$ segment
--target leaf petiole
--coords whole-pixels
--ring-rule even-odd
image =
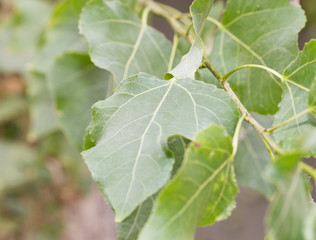
[[[273,127],[266,130],[268,132],[272,132],[280,128],[297,119],[305,115],[306,114],[310,113],[312,110],[312,108],[309,108],[295,115],[289,119],[276,126]]]
[[[174,35],[173,42],[173,44],[171,53],[169,61],[168,72],[172,70],[175,57],[177,48],[179,43],[179,36],[176,32]]]

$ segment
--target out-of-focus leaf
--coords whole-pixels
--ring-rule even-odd
[[[130,76],[141,72],[145,72],[162,78],[164,74],[168,71],[169,59],[171,51],[171,44],[160,32],[147,25],[146,19],[141,20],[128,8],[117,1],[94,0],[89,2],[82,12],[80,23],[80,30],[88,40],[90,47],[90,56],[95,65],[110,71],[113,75],[116,85],[119,86],[122,80],[126,79]]]
[[[28,73],[27,81],[28,79],[28,87],[29,107],[31,122],[29,137],[32,141],[40,138],[55,130],[59,128],[54,102],[51,93],[48,88],[46,80],[44,75],[34,71]]]
[[[229,98],[228,94],[212,85],[189,79],[164,81],[145,74],[140,74],[123,82],[121,86],[113,96],[104,101],[96,103],[93,108],[94,126],[91,132],[96,146],[82,153],[96,182],[100,184],[101,189],[108,197],[116,213],[117,220],[122,221],[142,202],[164,185],[169,178],[173,162],[171,158],[167,156],[163,148],[168,137],[175,134],[180,134],[187,138],[192,139],[195,133],[213,123],[224,126],[229,134],[233,135],[239,114],[235,103]]]
[[[234,200],[238,190],[234,177],[232,147],[231,137],[227,135],[222,127],[212,125],[212,126],[198,133],[194,141],[190,144],[186,153],[183,166],[179,171],[175,178],[165,187],[159,195],[155,204],[152,214],[140,235],[140,240],[162,239],[169,240],[186,240],[193,239],[194,235],[195,229],[199,224],[213,224],[218,218]]]
[[[6,121],[7,121],[14,117],[18,116],[22,113],[25,113],[27,109],[27,106],[26,99],[22,97],[18,96],[14,96],[12,97],[8,97],[4,99],[0,99],[0,123]]]
[[[239,66],[246,64],[258,64],[267,66],[277,71],[282,72],[289,63],[294,59],[298,52],[297,41],[299,31],[301,30],[305,23],[305,18],[304,13],[300,7],[291,7],[288,0],[267,0],[263,1],[251,0],[246,1],[242,0],[228,0],[222,23],[217,23],[219,27],[215,40],[214,47],[209,59],[222,74],[225,74]],[[282,86],[281,81],[271,74],[259,69],[246,69],[238,72],[229,78],[229,83],[238,96],[249,111],[257,112],[263,114],[275,114],[278,110],[278,105],[281,100],[282,92]]]
[[[42,72],[47,73],[50,69],[57,57],[61,55],[66,51],[80,53],[87,53],[88,49],[88,45],[86,41],[83,36],[79,34],[78,24],[79,18],[81,11],[87,0],[66,0],[59,3],[54,7],[54,11],[45,32],[44,39],[44,45],[40,51],[40,52],[32,64],[35,69]]]
[[[238,146],[238,150],[235,159],[234,163],[237,181],[245,186],[249,187],[263,194],[269,199],[272,195],[273,189],[268,177],[266,174],[266,170],[269,165],[272,161],[265,145],[255,129],[247,123],[244,123],[240,132],[240,136]],[[266,116],[254,115],[254,116],[259,122],[265,126],[271,126],[273,120],[272,120],[270,116]]]
[[[7,72],[20,72],[22,73],[26,71],[26,64],[32,60],[39,46],[41,39],[41,35],[50,15],[51,9],[51,5],[47,2],[39,0],[18,0],[14,2],[14,12],[12,17],[6,21],[0,30],[0,70]]]
[[[82,148],[84,136],[88,125],[91,120],[91,106],[99,100],[104,99],[111,94],[112,91],[110,77],[109,73],[96,67],[92,64],[88,55],[84,54],[66,54],[56,60],[51,70],[48,79],[49,83],[54,96],[59,119],[61,127],[71,141],[80,149]]]
[[[268,225],[269,236],[271,240],[304,240],[304,227],[309,208],[310,199],[308,196],[309,192],[300,169],[298,166],[298,162],[302,156],[301,154],[294,154],[296,153],[282,156],[277,159],[272,169],[271,178],[276,187],[277,190],[270,207],[268,211],[267,221]]]
[[[303,50],[291,64],[287,68],[284,72],[284,79],[285,77],[283,98],[280,104],[280,109],[275,117],[274,125],[276,126],[309,108],[308,103],[309,94],[306,89],[310,89],[312,84],[316,77],[316,41],[314,40],[306,44]],[[305,115],[295,120],[276,130],[275,129],[274,136],[283,148],[289,150],[297,147],[297,140],[304,136],[305,133],[313,131],[316,127],[316,119],[314,115],[310,114],[305,114]],[[309,153],[316,156],[316,144],[309,149]],[[311,95],[310,100],[310,105],[313,101],[313,96]],[[314,93],[311,89],[311,94]]]
[[[24,145],[14,142],[10,142],[0,141],[0,153],[1,157],[0,164],[0,195],[5,190],[10,188],[17,187],[22,184],[24,184],[28,181],[33,179],[32,169],[31,164],[34,163],[36,156],[33,150]]]

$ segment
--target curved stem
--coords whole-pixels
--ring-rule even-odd
[[[315,181],[316,179],[316,169],[315,169],[309,165],[303,162],[300,162],[300,165],[303,170],[304,171],[310,175],[310,176],[314,178]]]
[[[223,79],[227,79],[234,73],[242,69],[249,68],[256,68],[265,70],[279,78],[282,82],[283,80],[283,76],[281,74],[274,70],[268,67],[262,65],[252,64],[246,64],[248,65],[243,65],[236,68],[231,71],[223,76]]]
[[[177,48],[178,46],[179,40],[179,36],[178,34],[174,34],[173,43],[172,49],[169,61],[168,72],[172,70],[175,57]]]
[[[233,147],[233,156],[235,156],[237,152],[240,132],[242,124],[245,118],[245,115],[242,115],[237,124],[234,136],[233,137],[232,143]]]
[[[310,112],[311,112],[311,108],[309,108],[295,115],[289,119],[283,122],[278,125],[268,129],[267,128],[267,132],[271,132],[275,131],[275,130],[280,128],[297,119],[301,117]]]

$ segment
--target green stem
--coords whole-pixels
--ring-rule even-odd
[[[277,77],[282,81],[283,81],[283,76],[281,74],[274,70],[268,67],[262,65],[252,64],[246,64],[248,65],[243,65],[236,68],[231,71],[223,76],[223,79],[227,79],[234,73],[242,69],[249,68],[256,68],[265,70],[269,72]]]
[[[316,180],[316,169],[315,169],[309,165],[303,162],[300,162],[300,165],[303,170]]]
[[[172,49],[169,61],[168,72],[172,70],[175,57],[177,48],[179,43],[179,36],[178,34],[174,34],[173,43]]]
[[[239,109],[240,113],[244,115],[247,122],[254,127],[254,128],[259,134],[269,145],[274,151],[275,153],[279,154],[283,154],[284,150],[274,141],[264,127],[254,119],[248,111],[241,102],[235,93],[231,88],[229,84],[221,75],[213,65],[209,62],[207,58],[204,58],[204,64],[213,74],[218,80],[223,88],[237,104]]]
[[[301,117],[310,112],[311,112],[311,108],[309,108],[299,113],[287,120],[283,122],[278,125],[268,129],[267,128],[267,132],[272,132],[280,128],[297,119]]]
[[[245,118],[245,115],[242,115],[242,116],[239,120],[236,127],[235,133],[233,137],[232,143],[233,147],[233,156],[235,156],[237,152],[240,132],[242,124]]]

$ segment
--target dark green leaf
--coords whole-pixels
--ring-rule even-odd
[[[213,51],[209,59],[220,71],[223,74],[241,65],[248,64],[258,64],[269,67],[280,72],[294,59],[298,52],[297,43],[298,32],[304,27],[305,19],[303,11],[298,7],[290,7],[288,0],[267,0],[263,1],[251,0],[246,1],[242,0],[229,0],[227,4],[226,10],[221,24],[218,23],[219,29],[216,35]],[[229,82],[231,86],[248,110],[264,114],[274,114],[278,109],[278,105],[281,100],[282,88],[281,81],[272,75],[262,70],[254,69],[246,69],[238,72],[229,78]]]
[[[227,135],[222,127],[213,125],[207,129],[198,133],[194,141],[190,144],[186,153],[183,166],[175,178],[162,191],[159,195],[156,202],[151,216],[140,235],[140,240],[162,239],[169,240],[186,240],[193,239],[194,235],[195,229],[199,224],[211,224],[217,221],[233,201],[238,190],[234,177],[232,147],[231,137]]]
[[[116,221],[122,221],[142,202],[164,185],[169,178],[173,162],[166,154],[163,147],[168,136],[179,134],[187,138],[192,139],[195,133],[212,123],[220,124],[226,128],[229,134],[233,135],[239,113],[235,104],[224,91],[218,89],[214,86],[188,79],[164,81],[145,74],[140,74],[125,81],[113,96],[106,100],[95,104],[93,108],[94,127],[92,129],[91,135],[97,144],[96,147],[82,153],[95,180],[99,183],[102,190],[108,197],[116,213]]]

